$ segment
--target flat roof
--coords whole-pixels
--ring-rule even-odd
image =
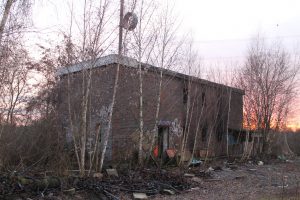
[[[139,63],[136,59],[124,56],[120,56],[116,54],[112,54],[98,58],[94,60],[84,61],[70,66],[59,68],[56,73],[57,76],[61,76],[66,75],[72,73],[79,72],[85,69],[98,68],[104,66],[115,64],[120,64],[120,65],[134,68],[138,68],[139,64]],[[181,79],[187,80],[192,77],[192,81],[200,82],[201,84],[205,84],[214,86],[219,87],[223,87],[230,88],[235,92],[239,93],[243,95],[245,94],[244,90],[217,83],[203,79],[193,76],[188,75],[167,69],[160,68],[146,63],[142,63],[143,68],[147,68],[149,70],[154,71],[158,71],[162,70],[164,74],[180,78]]]

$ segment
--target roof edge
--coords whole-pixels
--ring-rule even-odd
[[[89,60],[90,61],[85,61],[69,66],[63,67],[57,70],[56,75],[58,76],[62,76],[67,74],[77,72],[86,69],[90,69],[99,67],[111,64],[115,64],[119,63],[119,64],[132,67],[136,67],[138,66],[138,62],[135,59],[124,56],[119,57],[117,54],[111,54],[109,55],[97,58],[95,61]]]
[[[67,74],[72,73],[78,72],[85,69],[90,69],[108,65],[113,64],[121,64],[121,65],[130,67],[137,68],[139,64],[137,60],[136,59],[125,56],[121,56],[121,57],[117,54],[112,54],[97,58],[95,61],[89,60],[90,61],[85,61],[69,66],[63,67],[57,70],[56,75],[57,76],[62,76]],[[224,87],[231,88],[233,91],[243,95],[245,94],[245,91],[238,88],[233,87],[218,83],[210,81],[193,76],[188,75],[178,72],[173,71],[168,69],[159,69],[161,68],[146,63],[142,63],[143,66],[149,69],[155,70],[156,69],[163,70],[165,74],[173,76],[184,79],[189,79],[187,78],[191,77],[193,81],[197,80],[204,84],[211,84],[216,85],[220,87]]]

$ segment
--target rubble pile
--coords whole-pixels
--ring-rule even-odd
[[[111,176],[106,174],[101,178],[91,177],[85,177],[83,178],[74,176],[62,178],[52,177],[38,177],[26,176],[10,175],[4,174],[0,175],[0,199],[8,199],[12,196],[22,196],[22,194],[26,194],[29,198],[40,196],[46,196],[50,194],[55,196],[63,193],[65,195],[74,195],[74,193],[81,191],[87,191],[98,195],[100,199],[106,198],[107,199],[120,199],[120,194],[131,195],[138,193],[143,194],[147,196],[151,196],[159,194],[164,194],[168,195],[177,194],[192,187],[191,184],[187,179],[187,178],[179,174],[174,174],[164,171],[140,170],[142,171],[130,171],[126,173],[121,173],[115,176]]]

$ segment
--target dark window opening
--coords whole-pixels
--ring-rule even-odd
[[[188,89],[185,85],[183,89],[183,103],[186,104],[188,100]]]
[[[203,107],[205,104],[205,92],[202,92],[202,98],[201,96],[202,103],[201,101]]]
[[[202,141],[205,142],[207,137],[207,126],[205,125],[202,129]]]
[[[220,141],[222,140],[224,131],[222,120],[221,122],[220,120],[217,126],[217,140]]]
[[[228,144],[230,145],[234,145],[239,143],[238,139],[238,135],[237,134],[233,132],[229,132],[228,135]]]
[[[228,141],[229,139],[228,144],[231,145],[238,144],[244,142],[245,142],[246,137],[246,133],[243,131],[231,129],[228,129]]]

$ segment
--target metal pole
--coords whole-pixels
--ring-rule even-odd
[[[119,44],[118,51],[118,55],[121,56],[122,52],[122,41],[123,29],[122,25],[123,17],[124,4],[124,0],[120,0],[120,14],[119,29]]]

